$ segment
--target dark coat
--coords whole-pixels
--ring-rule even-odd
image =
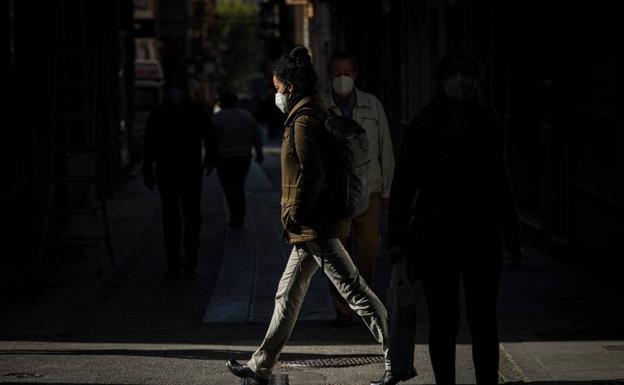
[[[476,248],[482,251],[489,250],[500,255],[502,242],[512,252],[520,249],[519,228],[506,160],[504,130],[496,114],[475,103],[466,106],[464,133],[458,136],[452,132],[450,118],[450,106],[445,98],[437,98],[423,109],[412,121],[403,138],[392,189],[389,218],[389,246],[402,245],[410,251],[413,258],[434,259],[440,256]]]
[[[214,165],[217,153],[217,138],[209,115],[198,106],[186,103],[177,105],[167,104],[159,107],[150,113],[145,128],[143,174],[152,174],[154,167],[160,183],[182,183],[188,180],[196,180],[206,165]],[[204,149],[206,158],[202,160],[202,153]]]

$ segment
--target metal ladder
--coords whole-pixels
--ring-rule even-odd
[[[114,267],[114,258],[110,228],[105,198],[98,190],[98,173],[100,166],[100,139],[97,128],[97,52],[87,46],[85,4],[84,0],[59,1],[60,22],[59,41],[54,59],[51,128],[49,139],[50,147],[48,193],[44,214],[41,240],[35,270],[41,272],[45,264],[55,257],[54,251],[70,248],[76,248],[81,251],[87,247],[98,246],[103,243],[106,247],[109,266]],[[102,262],[98,267],[98,275],[102,274],[104,267]],[[78,33],[69,29],[70,24],[78,28]]]

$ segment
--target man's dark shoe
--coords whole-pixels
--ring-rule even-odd
[[[393,385],[397,384],[401,381],[404,380],[397,375],[393,375],[391,371],[385,371],[385,372],[382,378],[378,381],[372,381],[371,380],[370,385]]]
[[[256,375],[250,368],[246,365],[241,364],[234,360],[227,360],[226,365],[230,372],[236,376],[246,380],[252,380],[245,383],[252,385],[258,384],[263,385],[268,385],[268,380]]]

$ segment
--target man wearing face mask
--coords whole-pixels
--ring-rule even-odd
[[[473,358],[477,384],[498,384],[499,348],[497,325],[497,301],[503,249],[507,249],[515,260],[520,260],[523,255],[515,206],[506,161],[503,128],[495,114],[477,102],[479,84],[484,75],[480,63],[468,52],[461,51],[444,54],[436,71],[437,95],[412,121],[401,144],[392,190],[389,215],[389,253],[394,264],[404,259],[412,276],[421,280],[429,311],[429,350],[437,384],[455,384],[455,365],[456,339],[460,317],[460,282],[465,292],[466,319],[472,336]]]
[[[354,57],[347,53],[337,53],[331,57],[328,68],[332,90],[323,98],[330,112],[338,115],[351,117],[367,131],[371,161],[368,172],[369,201],[364,204],[361,211],[352,220],[352,230],[350,239],[343,240],[345,246],[354,245],[350,252],[357,264],[361,274],[370,287],[374,287],[375,266],[380,242],[380,220],[382,207],[387,209],[394,170],[394,156],[390,132],[385,112],[381,103],[374,95],[362,91],[354,86],[357,75],[357,65]],[[333,326],[349,326],[352,320],[352,312],[346,303],[336,291],[332,290],[337,316]]]

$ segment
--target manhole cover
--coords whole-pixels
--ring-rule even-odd
[[[8,373],[3,375],[3,377],[11,377],[21,379],[40,378],[44,376],[42,374],[25,372],[15,372],[13,373]]]
[[[339,357],[318,359],[310,359],[287,361],[279,362],[283,366],[298,367],[331,368],[357,366],[380,363],[384,363],[384,357],[380,355],[368,355],[364,356]]]

